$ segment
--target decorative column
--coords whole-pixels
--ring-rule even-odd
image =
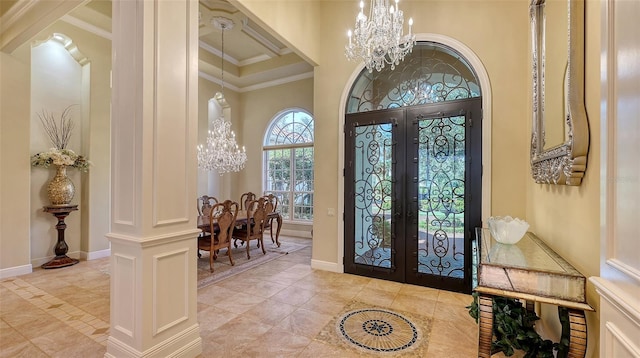
[[[202,352],[197,318],[197,261],[196,238],[198,234],[195,211],[197,167],[196,159],[197,131],[198,2],[186,0],[160,1],[138,0],[134,1],[114,0],[112,13],[113,35],[112,138],[112,196],[111,231],[107,236],[111,243],[111,307],[110,330],[105,357],[195,357]]]

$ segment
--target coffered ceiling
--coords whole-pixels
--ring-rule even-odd
[[[224,86],[238,92],[245,92],[311,77],[313,76],[313,67],[292,51],[268,31],[260,27],[228,2],[223,0],[200,0],[199,5],[199,73],[201,77],[216,83],[221,84],[222,31],[216,24],[221,22],[232,25],[224,33]],[[111,37],[111,1],[93,0],[63,17],[62,20],[104,37]]]

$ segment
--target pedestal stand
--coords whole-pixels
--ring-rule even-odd
[[[68,250],[68,246],[65,241],[64,234],[66,227],[64,220],[70,213],[70,212],[78,210],[77,205],[62,205],[60,206],[45,206],[44,211],[52,214],[59,220],[55,227],[56,227],[58,234],[57,243],[54,249],[55,254],[55,258],[41,266],[44,269],[60,268],[77,264],[79,260],[68,257],[66,254]]]

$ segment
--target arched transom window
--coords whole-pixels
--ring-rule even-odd
[[[313,221],[314,159],[313,151],[314,135],[314,121],[312,115],[304,110],[295,108],[283,111],[277,114],[272,120],[266,131],[263,144],[264,158],[264,193],[272,193],[278,197],[278,209],[286,221]]]
[[[379,72],[375,71],[371,73],[365,68],[355,81],[350,92],[346,109],[347,113],[353,113],[392,108],[411,106],[477,97],[481,95],[478,78],[466,59],[455,51],[445,45],[431,42],[418,42],[414,47],[412,53],[407,55],[401,65],[392,70],[388,66]]]

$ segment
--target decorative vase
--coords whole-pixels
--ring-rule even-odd
[[[68,205],[74,197],[75,192],[75,188],[73,182],[67,177],[66,172],[66,166],[62,165],[57,166],[56,174],[47,187],[47,191],[48,197],[52,205]]]

